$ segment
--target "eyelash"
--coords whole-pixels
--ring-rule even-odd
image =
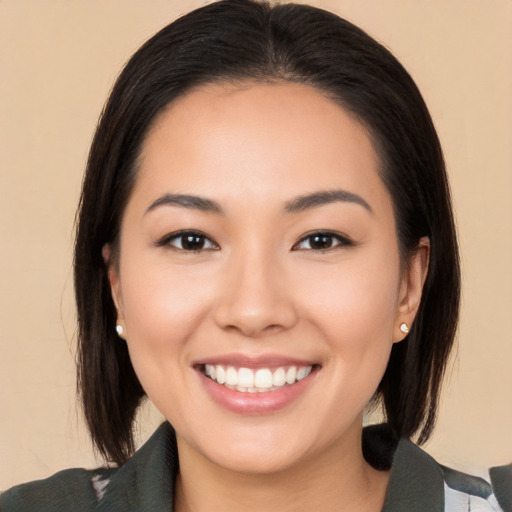
[[[189,230],[184,230],[172,233],[167,235],[154,244],[158,247],[170,246],[174,250],[192,253],[198,253],[206,250],[210,251],[220,249],[220,246],[205,234],[199,231]],[[324,253],[335,249],[338,247],[349,247],[354,245],[353,241],[344,235],[329,231],[316,231],[308,233],[304,236],[292,247],[292,251],[299,251],[310,250],[316,252]],[[193,237],[200,240],[204,246],[198,248],[185,248],[183,244],[185,237]],[[322,238],[326,241],[331,243],[330,247],[324,248],[313,248],[311,243],[316,236],[317,239]],[[309,248],[304,248],[299,246],[309,240]],[[179,247],[170,243],[177,240],[181,240]],[[209,247],[204,247],[205,244],[209,244]],[[333,246],[333,242],[336,242]]]
[[[310,250],[316,252],[324,253],[333,250],[337,248],[346,247],[351,247],[355,243],[346,236],[339,233],[328,231],[314,231],[316,232],[311,232],[302,237],[292,248],[292,250]],[[322,238],[330,240],[332,242],[336,242],[335,245],[325,248],[315,248],[311,247],[311,242],[315,238]],[[310,248],[300,248],[299,245],[309,240]]]
[[[170,233],[155,243],[157,247],[169,246],[174,250],[193,253],[198,253],[207,250],[217,250],[220,248],[217,243],[213,241],[210,237],[199,231],[189,230],[183,230],[178,232]],[[209,244],[211,247],[202,247],[194,249],[186,249],[183,245],[185,237],[194,237],[203,241],[203,244]],[[170,242],[181,239],[180,247],[175,246]]]

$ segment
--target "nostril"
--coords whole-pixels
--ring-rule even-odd
[[[236,332],[240,333],[248,337],[254,338],[266,335],[275,334],[288,328],[284,325],[275,323],[273,324],[261,326],[254,323],[250,324],[246,322],[237,325],[233,324],[230,324],[223,326],[223,329],[227,331]]]

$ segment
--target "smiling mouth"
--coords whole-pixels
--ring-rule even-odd
[[[304,366],[292,366],[273,368],[275,369],[266,368],[252,369],[243,367],[237,368],[231,366],[203,364],[200,369],[205,376],[217,383],[229,389],[241,392],[256,393],[263,393],[275,391],[292,385],[304,379],[312,372],[314,365]]]

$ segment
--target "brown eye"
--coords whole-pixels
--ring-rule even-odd
[[[218,245],[213,242],[209,237],[202,233],[193,231],[180,231],[182,232],[173,233],[165,237],[160,241],[159,241],[157,245],[162,246],[171,246],[173,249],[191,252],[197,252],[207,250],[212,250],[219,249]]]
[[[203,235],[193,234],[187,234],[179,236],[178,239],[181,240],[181,248],[185,250],[200,250],[204,248],[205,244],[205,238]]]
[[[349,246],[354,244],[346,237],[337,233],[327,232],[316,232],[305,236],[293,247],[293,250],[302,250],[325,251],[332,249],[339,246]]]
[[[331,248],[333,246],[334,240],[333,236],[326,234],[317,234],[319,235],[314,235],[310,237],[310,242],[309,242],[311,249],[316,250],[323,250]]]

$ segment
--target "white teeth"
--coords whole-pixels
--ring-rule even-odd
[[[297,373],[297,368],[293,366],[289,368],[286,375],[286,381],[288,384],[292,384],[295,382]]]
[[[226,372],[226,384],[234,386],[238,386],[238,375],[236,370],[232,367],[228,367],[227,371]]]
[[[277,386],[279,387],[284,385],[286,381],[286,373],[284,369],[285,368],[279,368],[273,373],[272,378],[272,382],[273,386]]]
[[[219,365],[218,365],[215,367],[216,371],[216,379],[219,384],[224,384],[226,380],[225,375],[225,371],[223,367]]]
[[[302,367],[298,370],[297,375],[297,381],[299,381],[303,379],[309,375],[311,371],[312,368],[310,367]]]
[[[306,371],[304,367],[302,367],[298,369],[296,378],[298,382],[299,381],[302,380],[306,375]]]
[[[268,369],[261,369],[256,371],[255,378],[255,387],[258,388],[268,388],[268,389],[272,387],[272,372]]]
[[[262,368],[255,370],[243,367],[237,369],[232,366],[225,367],[221,365],[212,365],[206,364],[204,368],[204,374],[216,382],[236,391],[252,393],[273,391],[287,385],[291,385],[307,377],[312,372],[312,366],[291,366],[287,368],[281,367],[272,370],[268,368]]]
[[[240,368],[238,371],[238,384],[241,386],[248,388],[253,388],[254,386],[254,372],[251,370],[247,368]]]

